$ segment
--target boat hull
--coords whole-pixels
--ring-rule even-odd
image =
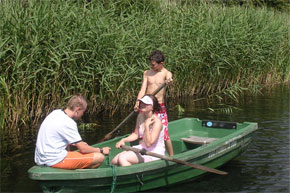
[[[116,167],[109,164],[112,157],[109,157],[105,166],[97,169],[86,169],[70,171],[71,170],[63,170],[46,167],[42,168],[35,166],[29,170],[29,175],[31,179],[37,180],[39,184],[44,192],[110,192],[112,189],[115,192],[137,192],[172,185],[178,183],[196,179],[207,172],[179,164],[162,160],[124,167]],[[185,128],[191,126],[192,129],[184,130],[179,129],[179,135],[170,134],[174,149],[178,153],[173,158],[180,159],[189,162],[206,166],[212,168],[217,168],[238,156],[245,151],[251,140],[253,134],[257,127],[257,123],[244,123],[239,126],[241,128],[234,131],[229,131],[221,129],[217,129],[216,135],[223,132],[228,132],[230,133],[209,144],[197,145],[183,142],[180,138],[194,134],[205,134],[205,130],[210,131],[211,128],[202,127],[197,133],[194,129],[196,124],[201,124],[200,120],[191,118],[187,118],[168,123],[171,132],[178,132],[178,127]],[[119,138],[97,145],[105,146],[109,144],[115,144]],[[113,154],[117,154],[119,150],[113,150]],[[206,135],[211,135],[208,132]]]

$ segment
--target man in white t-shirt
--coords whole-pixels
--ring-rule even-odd
[[[77,124],[75,121],[81,118],[87,107],[87,103],[85,99],[82,95],[74,95],[69,101],[67,106],[65,110],[59,109],[55,110],[48,115],[43,122],[40,127],[38,134],[35,152],[35,162],[37,165],[50,166],[55,168],[70,169],[92,168],[96,168],[100,166],[103,162],[105,158],[104,155],[109,154],[110,148],[108,147],[100,148],[96,148],[88,145],[87,143],[83,142],[81,137],[78,131]],[[76,146],[79,150],[79,152],[75,151],[68,151],[66,150],[69,145]]]

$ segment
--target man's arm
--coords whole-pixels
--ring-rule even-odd
[[[141,88],[137,96],[136,102],[134,108],[135,111],[138,111],[139,109],[139,103],[138,99],[140,99],[145,95],[147,88],[147,77],[146,72],[147,72],[146,70],[143,74],[143,78]]]
[[[101,153],[108,154],[110,149],[111,148],[106,147],[106,149],[105,147],[102,153],[100,148],[95,148],[91,146],[90,147],[87,143],[83,142],[78,142],[80,143],[76,143],[75,146],[81,151],[79,152],[84,154],[89,153]]]

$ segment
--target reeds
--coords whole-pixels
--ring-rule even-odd
[[[173,72],[175,83],[169,89],[168,98],[172,98],[184,96],[193,96],[197,97],[226,95],[236,98],[245,89],[251,91],[259,85],[287,81],[289,77],[289,15],[281,13],[277,14],[266,9],[243,8],[237,7],[226,8],[221,6],[205,4],[175,3],[160,4],[156,1],[71,1],[1,0],[0,5],[0,62],[1,116],[0,120],[1,128],[1,151],[7,149],[7,143],[2,143],[4,136],[8,136],[12,143],[20,144],[18,136],[22,133],[28,132],[35,135],[39,123],[52,109],[63,107],[68,98],[75,93],[82,93],[89,99],[89,113],[107,111],[113,113],[121,108],[132,107],[141,84],[142,72],[150,67],[146,58],[153,49],[161,49],[167,57],[165,66]]]

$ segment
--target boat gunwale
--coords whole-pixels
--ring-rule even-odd
[[[34,166],[28,170],[30,179],[42,181],[49,180],[84,180],[88,179],[109,178],[113,177],[112,167],[92,169],[65,170],[47,167],[44,167],[49,171],[38,171],[42,166]],[[179,153],[173,156],[173,158],[182,160],[191,162],[190,161],[195,159],[206,155],[231,142],[234,137],[239,136],[239,138],[235,138],[235,140],[240,139],[257,130],[257,123],[249,122],[237,123],[239,124],[243,124],[247,123],[248,125],[241,129],[223,137],[209,144],[203,145],[194,149]],[[131,166],[123,167],[116,167],[116,171],[119,176],[124,176],[133,174],[137,174],[147,172],[158,169],[159,170],[165,169],[169,167],[176,167],[177,164],[180,167],[188,167],[174,162],[170,162],[163,160],[157,160],[157,161],[140,164],[136,164]],[[228,149],[217,156],[210,158],[204,158],[200,160],[197,160],[196,164],[205,164],[221,157],[234,149]],[[179,120],[190,119],[194,119],[192,118],[185,118]],[[104,142],[97,145],[105,144],[107,142]],[[119,136],[116,140],[124,136]],[[59,178],[57,174],[61,174]]]

